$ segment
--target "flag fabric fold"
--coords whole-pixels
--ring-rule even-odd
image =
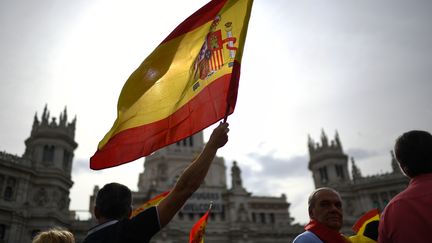
[[[189,243],[204,243],[204,239],[205,231],[209,215],[211,210],[210,209],[195,223],[190,232]]]
[[[171,191],[166,191],[164,192],[159,194],[152,198],[151,199],[132,211],[130,218],[134,217],[145,210],[153,206],[155,206],[159,204],[169,193]]]
[[[376,243],[378,239],[378,228],[380,216],[378,209],[372,209],[361,216],[353,226],[352,229],[357,234],[349,237],[349,238],[352,243]]]
[[[90,168],[95,169],[102,169],[120,165],[150,154],[163,147],[183,139],[200,131],[232,113],[236,104],[241,62],[252,5],[252,0],[212,0],[184,21],[165,38],[131,75],[126,82],[120,94],[117,106],[117,118],[110,130],[99,143],[97,150],[90,160]]]

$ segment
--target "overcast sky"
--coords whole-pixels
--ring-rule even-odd
[[[228,120],[231,129],[229,142],[218,154],[224,157],[229,168],[235,159],[241,167],[245,186],[252,194],[279,196],[284,192],[291,204],[290,212],[297,222],[307,222],[306,198],[314,186],[308,169],[307,135],[318,141],[322,128],[332,139],[337,129],[346,154],[354,157],[363,174],[376,174],[390,171],[390,154],[395,138],[403,132],[412,129],[432,130],[431,74],[432,70],[432,1],[371,0],[353,1],[319,1],[255,0],[252,12],[242,64],[242,73],[236,110]],[[94,154],[98,143],[110,128],[115,118],[118,95],[125,81],[144,59],[180,22],[206,3],[206,0],[161,1],[121,0],[63,0],[2,0],[0,4],[0,104],[0,150],[20,155],[24,152],[24,140],[29,137],[35,111],[40,116],[46,103],[56,118],[66,105],[69,117],[77,116],[76,141],[80,144],[75,153],[72,178],[75,182],[71,192],[71,210],[88,209],[89,196],[94,186],[116,181],[137,189],[138,173],[143,171],[143,160],[102,171],[90,171],[88,159]],[[205,130],[206,141],[212,128]]]

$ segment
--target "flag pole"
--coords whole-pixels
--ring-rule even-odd
[[[208,210],[210,213],[213,203],[213,201],[210,201],[209,210]]]
[[[227,106],[225,116],[223,120],[223,123],[226,123],[227,121],[228,116],[230,107],[229,103],[227,103]]]

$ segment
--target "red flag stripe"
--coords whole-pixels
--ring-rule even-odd
[[[161,42],[163,43],[180,36],[197,28],[210,21],[213,21],[215,17],[223,7],[228,0],[213,0],[208,3],[185,20]]]
[[[170,116],[159,121],[141,126],[125,130],[115,135],[103,148],[99,150],[92,156],[90,165],[91,169],[97,170],[117,166],[135,160],[167,145],[181,140],[202,130],[202,129],[225,117],[227,110],[229,115],[233,112],[236,102],[239,78],[240,74],[240,64],[235,61],[232,74],[225,75],[214,81],[203,89],[198,95]],[[212,106],[212,110],[207,109]]]

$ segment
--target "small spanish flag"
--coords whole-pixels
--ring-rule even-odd
[[[111,128],[98,145],[97,150],[90,160],[90,168],[97,170],[116,166],[133,161],[141,157],[146,156],[159,149],[188,137],[200,131],[233,113],[236,103],[240,74],[241,62],[253,0],[212,0],[185,20],[167,36],[130,76],[123,87],[117,103],[117,118]]]
[[[378,239],[378,229],[379,221],[380,217],[378,209],[373,209],[364,214],[354,225],[352,228],[355,233],[356,231],[356,235],[352,236],[349,237],[350,241],[354,243],[376,243]]]
[[[167,191],[157,195],[137,208],[132,211],[130,218],[134,217],[140,213],[141,212],[153,206],[155,206],[157,205],[168,195],[170,191]]]
[[[190,232],[190,238],[189,243],[204,243],[204,239],[205,231],[207,223],[208,218],[211,210],[211,206],[210,204],[210,209],[195,223]]]

